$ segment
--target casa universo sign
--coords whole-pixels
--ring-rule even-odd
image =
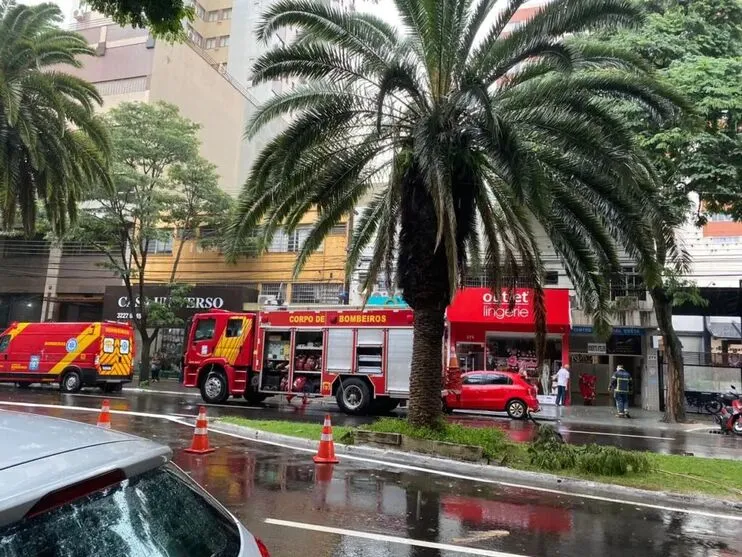
[[[186,319],[196,313],[217,309],[233,311],[242,311],[245,304],[253,304],[257,302],[257,289],[245,286],[225,286],[198,284],[192,286],[185,296],[185,305],[176,311],[179,317]],[[133,319],[135,311],[139,316],[143,304],[142,297],[138,295],[138,287],[134,288],[135,293],[134,300],[130,298],[127,288],[123,286],[110,286],[105,289],[103,308],[103,320],[125,321]],[[144,293],[144,305],[151,303],[166,303],[169,299],[169,289],[164,286],[145,286]]]

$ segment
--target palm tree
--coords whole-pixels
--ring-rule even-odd
[[[106,179],[109,144],[106,130],[95,114],[95,106],[102,102],[94,86],[63,71],[64,66],[76,68],[82,66],[77,56],[94,54],[81,35],[59,29],[57,25],[63,20],[60,9],[51,3],[30,7],[0,0],[0,203],[2,226],[7,229],[13,228],[19,212],[26,234],[30,235],[35,227],[38,202],[42,204],[54,230],[60,234],[65,228],[68,220],[74,217],[77,202],[89,184]]]
[[[250,171],[231,230],[236,242],[260,225],[265,246],[279,227],[294,228],[308,211],[318,209],[318,217],[296,260],[298,271],[342,216],[350,213],[361,198],[372,198],[357,221],[348,252],[347,269],[350,273],[366,245],[374,246],[366,288],[396,262],[397,281],[415,314],[409,419],[414,425],[433,425],[440,416],[441,359],[445,309],[467,267],[485,268],[494,288],[513,287],[514,276],[528,276],[534,284],[539,353],[545,328],[541,263],[534,225],[540,226],[562,261],[585,307],[604,331],[610,311],[608,277],[617,267],[620,248],[633,255],[650,278],[657,275],[651,221],[657,221],[656,177],[650,164],[634,144],[628,127],[612,111],[618,103],[633,103],[645,110],[648,120],[672,117],[681,101],[655,81],[639,58],[574,36],[583,31],[635,23],[642,16],[630,0],[554,0],[519,27],[508,23],[526,0],[510,0],[500,11],[498,0],[394,0],[402,22],[399,29],[370,14],[343,12],[317,0],[280,0],[264,13],[257,35],[266,42],[279,27],[299,29],[297,41],[273,48],[256,61],[253,78],[256,82],[292,77],[307,83],[262,105],[247,126],[251,136],[276,117],[290,115],[291,123],[265,146]]]

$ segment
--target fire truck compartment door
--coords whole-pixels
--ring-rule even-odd
[[[327,371],[332,372],[349,372],[352,370],[353,348],[353,330],[349,329],[328,329],[327,354]]]
[[[410,372],[412,357],[413,333],[411,329],[391,329],[388,331],[387,360],[387,391],[391,394],[408,394],[409,390]]]

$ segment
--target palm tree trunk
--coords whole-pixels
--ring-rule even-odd
[[[674,329],[672,322],[672,300],[662,287],[655,287],[650,291],[652,297],[659,328],[663,339],[664,357],[666,363],[665,382],[665,410],[664,421],[670,423],[686,422],[685,404],[684,367],[681,342]]]
[[[441,415],[442,363],[442,341],[444,330],[444,311],[437,309],[417,309],[415,313],[413,346],[410,385],[410,400],[408,418],[413,425],[429,427],[437,425]]]
[[[438,427],[441,417],[442,355],[445,310],[450,298],[448,268],[444,247],[436,245],[437,222],[433,202],[414,165],[404,177],[401,204],[401,226],[397,269],[399,285],[403,291],[405,300],[415,312],[413,351],[410,381],[410,394],[408,419],[411,424],[423,427]]]

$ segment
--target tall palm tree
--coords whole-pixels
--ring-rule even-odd
[[[89,183],[106,179],[109,144],[106,130],[95,114],[95,106],[102,102],[94,86],[63,71],[65,66],[76,68],[81,67],[80,56],[94,54],[81,35],[59,29],[58,25],[62,20],[61,10],[51,3],[30,7],[0,0],[0,217],[4,228],[12,228],[19,212],[26,233],[31,234],[35,227],[38,202],[42,204],[55,231],[62,233],[70,217],[74,217],[77,203]]]
[[[444,312],[466,267],[480,266],[486,270],[494,288],[513,287],[513,276],[526,276],[533,280],[539,354],[545,328],[541,264],[535,231],[538,224],[560,257],[585,307],[604,331],[610,310],[608,281],[622,248],[636,259],[651,279],[657,272],[650,224],[657,214],[653,168],[634,144],[628,127],[611,110],[619,103],[633,103],[646,111],[647,118],[664,119],[674,114],[680,101],[653,79],[640,58],[587,41],[579,32],[634,23],[642,16],[630,0],[555,0],[520,26],[508,24],[525,0],[429,0],[394,0],[401,22],[399,29],[370,14],[343,12],[317,0],[280,0],[265,13],[257,34],[266,42],[278,28],[291,26],[301,32],[295,43],[274,47],[255,62],[253,79],[258,82],[290,77],[304,79],[307,83],[262,105],[247,128],[250,136],[276,117],[290,115],[291,123],[261,150],[244,188],[231,232],[237,240],[261,226],[264,246],[279,227],[294,228],[308,211],[317,208],[318,217],[296,260],[299,270],[343,215],[347,215],[365,195],[372,198],[358,219],[348,251],[347,272],[351,272],[365,247],[373,244],[373,255],[365,287],[374,284],[380,271],[389,271],[396,256],[397,282],[415,313],[409,420],[417,425],[433,425],[440,415],[441,361]]]

